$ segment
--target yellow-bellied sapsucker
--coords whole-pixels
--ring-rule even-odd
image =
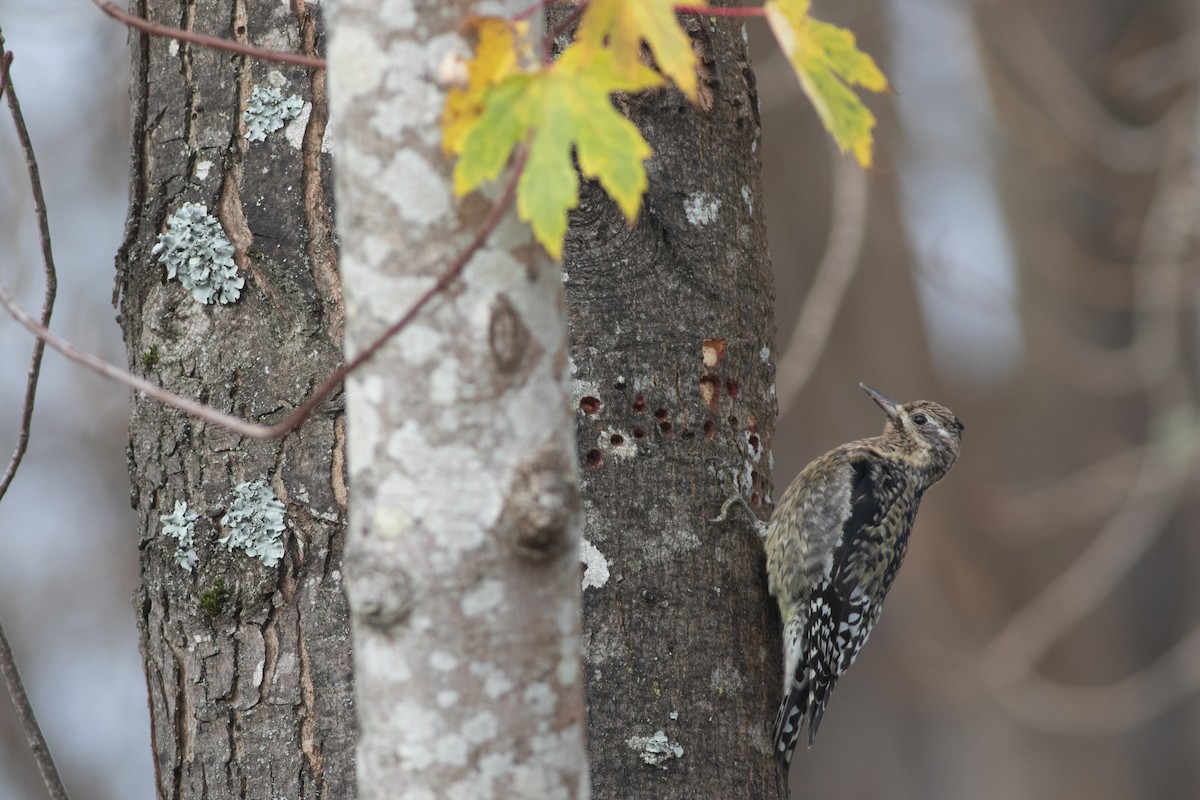
[[[880,615],[882,603],[905,554],[912,524],[925,491],[945,475],[959,454],[963,425],[949,409],[928,400],[899,404],[866,385],[859,384],[888,415],[882,435],[846,443],[807,464],[783,494],[764,533],[769,589],[778,602],[784,628],[784,695],[774,729],[776,752],[784,766],[789,762],[805,721],[811,746],[834,684],[853,662]]]

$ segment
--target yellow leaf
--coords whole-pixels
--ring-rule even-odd
[[[467,35],[475,39],[474,57],[466,64],[467,78],[464,86],[453,86],[449,89],[442,115],[443,150],[448,156],[460,153],[463,140],[482,112],[485,92],[517,69],[519,54],[517,41],[523,38],[527,25],[495,17],[473,16],[465,21]]]
[[[634,125],[614,108],[609,95],[618,91],[636,91],[662,84],[662,77],[642,65],[633,71],[618,69],[608,49],[587,53],[572,45],[555,64],[537,73],[513,73],[485,93],[483,111],[465,136],[454,172],[455,191],[461,196],[498,175],[519,143],[529,141],[529,154],[517,186],[517,215],[530,223],[536,238],[554,258],[560,258],[567,225],[567,213],[578,204],[578,178],[571,156],[576,154],[581,173],[598,181],[631,222],[635,219],[648,182],[643,162],[652,151]]]
[[[626,72],[641,67],[641,43],[645,40],[659,67],[693,103],[697,100],[697,83],[696,58],[688,36],[680,26],[674,11],[675,0],[590,0],[580,22],[577,37],[578,44],[589,52],[606,46],[613,52],[615,69]]]
[[[871,57],[857,48],[853,33],[809,16],[810,0],[767,0],[764,11],[783,52],[788,56],[805,92],[809,97],[822,121],[842,152],[851,151],[861,166],[870,167],[872,159],[874,117],[851,87],[856,86],[875,92],[888,90],[888,82]]]

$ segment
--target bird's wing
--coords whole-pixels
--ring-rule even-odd
[[[849,457],[853,474],[848,513],[842,526],[840,540],[834,551],[829,576],[814,587],[808,615],[806,640],[810,648],[805,658],[811,671],[809,723],[810,743],[818,726],[831,690],[838,677],[848,669],[864,644],[879,614],[880,605],[895,568],[892,559],[893,549],[885,544],[885,537],[896,533],[888,529],[889,510],[902,490],[899,478],[881,461],[863,452]]]

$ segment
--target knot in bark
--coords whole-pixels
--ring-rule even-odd
[[[578,487],[564,457],[557,453],[544,453],[538,459],[521,467],[510,494],[501,522],[503,535],[518,554],[536,560],[546,560],[563,551],[570,538],[570,534],[581,508]]]

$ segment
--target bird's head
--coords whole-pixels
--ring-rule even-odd
[[[883,438],[886,446],[894,450],[914,467],[928,474],[931,484],[941,479],[953,464],[959,453],[964,426],[949,409],[933,401],[921,400],[900,404],[867,385],[860,383],[860,387],[884,410],[888,417],[884,429]]]

